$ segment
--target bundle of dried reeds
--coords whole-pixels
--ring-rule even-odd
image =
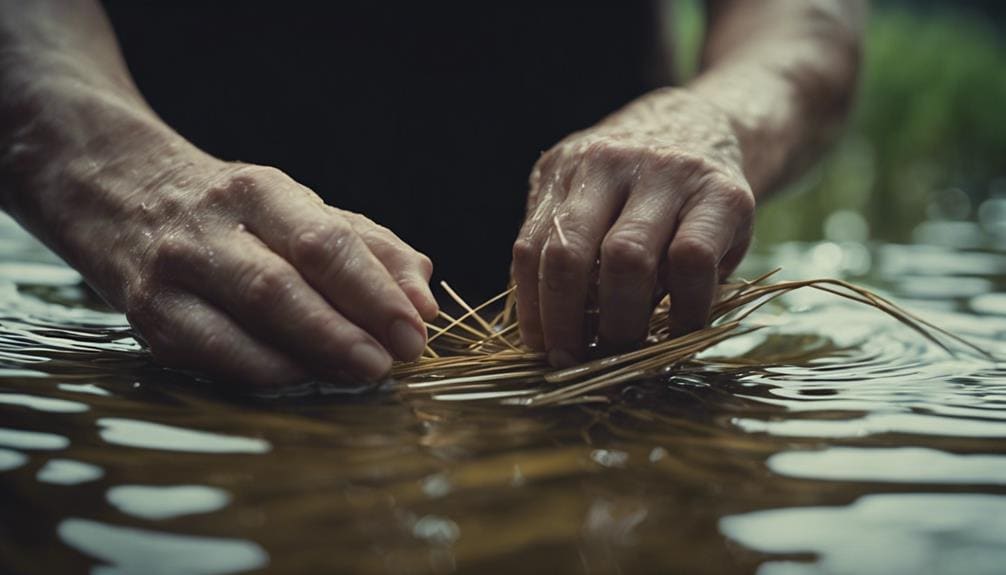
[[[531,351],[522,345],[516,320],[514,288],[510,289],[473,308],[444,282],[443,289],[465,312],[455,318],[441,311],[438,323],[428,324],[430,335],[427,350],[421,358],[413,362],[396,364],[392,374],[401,393],[426,394],[442,400],[492,400],[510,404],[537,406],[604,401],[608,398],[598,392],[630,381],[665,375],[694,363],[696,355],[727,339],[761,329],[746,321],[753,312],[780,296],[801,288],[815,289],[873,307],[893,317],[948,352],[966,350],[985,356],[990,354],[964,339],[918,317],[866,289],[841,280],[821,279],[765,283],[778,269],[753,280],[722,285],[712,310],[709,327],[680,337],[672,337],[668,311],[672,304],[667,296],[656,306],[651,318],[649,336],[639,349],[590,361],[571,368],[557,369],[549,367],[544,353]],[[502,300],[503,310],[492,316],[487,313]]]

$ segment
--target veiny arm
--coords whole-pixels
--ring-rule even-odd
[[[866,8],[865,0],[711,0],[708,4],[708,30],[702,53],[701,72],[690,88],[727,113],[738,137],[743,156],[744,173],[758,198],[773,191],[801,172],[836,136],[853,101],[859,64]]]

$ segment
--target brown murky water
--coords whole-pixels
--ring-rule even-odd
[[[772,328],[723,345],[715,353],[753,355],[780,365],[759,371],[690,374],[628,386],[609,405],[538,409],[395,398],[392,393],[355,395],[316,385],[275,397],[227,397],[183,376],[156,369],[130,337],[121,316],[103,311],[80,287],[79,278],[7,222],[1,222],[0,244],[0,573],[293,573],[608,572],[751,573],[1004,573],[1006,564],[1006,364],[948,356],[877,312],[810,292],[791,295],[788,311],[762,314]],[[910,308],[1006,357],[1006,250],[824,244],[779,246],[748,259],[748,274],[781,264],[789,277],[844,276],[887,291]]]

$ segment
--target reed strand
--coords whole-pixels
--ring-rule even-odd
[[[804,288],[813,289],[872,307],[894,318],[932,343],[952,354],[962,352],[993,358],[986,350],[913,314],[871,291],[842,280],[826,279],[768,282],[778,268],[752,280],[721,285],[711,312],[709,327],[674,338],[669,311],[672,303],[666,295],[655,308],[651,317],[649,335],[638,349],[591,360],[571,368],[555,369],[549,366],[544,353],[531,350],[522,345],[516,319],[516,299],[514,286],[477,306],[471,306],[445,282],[441,286],[464,312],[456,318],[440,311],[438,323],[427,324],[431,333],[426,351],[417,361],[396,364],[391,371],[395,387],[401,393],[427,395],[440,400],[467,401],[494,401],[506,404],[530,406],[562,405],[606,401],[605,391],[631,381],[655,377],[708,364],[695,360],[695,356],[728,339],[750,333],[762,327],[748,324],[751,315],[783,295]],[[500,300],[504,301],[502,310],[491,316],[486,311]],[[741,365],[728,359],[723,362],[724,367]],[[758,364],[746,360],[743,365],[750,367]]]

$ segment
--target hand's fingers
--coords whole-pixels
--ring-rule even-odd
[[[569,183],[574,173],[577,162],[570,162],[560,153],[554,149],[542,154],[533,167],[528,179],[529,190],[525,210],[525,217],[529,216],[535,211],[542,200],[549,198],[562,200],[565,196],[566,192],[569,188]]]
[[[628,198],[620,216],[605,237],[601,245],[599,300],[600,315],[599,338],[601,344],[609,348],[619,349],[641,341],[646,335],[658,282],[658,269],[674,231],[683,196],[674,192],[668,179],[658,173],[640,181]]]
[[[513,248],[513,256],[511,273],[516,286],[517,314],[522,342],[533,350],[544,350],[544,340],[539,310],[538,277],[540,259],[543,247],[552,225],[552,218],[558,201],[553,194],[545,194],[537,204],[535,210],[526,218]]]
[[[434,265],[428,257],[409,246],[390,230],[373,222],[364,216],[348,212],[341,212],[370,250],[385,267],[425,320],[429,321],[435,318],[439,309],[437,302],[430,289],[429,283]]]
[[[571,183],[571,189],[565,202],[557,209],[553,227],[543,248],[539,270],[539,295],[541,319],[546,349],[549,353],[549,361],[555,366],[566,366],[582,356],[587,342],[584,330],[588,285],[602,239],[621,207],[626,190],[622,188],[622,179],[601,166],[589,167],[584,166]]]
[[[387,373],[393,360],[379,343],[336,311],[284,260],[272,252],[247,232],[236,230],[231,234],[218,240],[219,244],[205,247],[213,252],[213,266],[206,265],[197,250],[183,245],[172,249],[161,247],[157,270],[162,276],[194,292],[225,311],[246,330],[262,341],[284,351],[320,373],[333,376],[345,370],[367,379],[376,379]]]
[[[718,278],[720,282],[725,282],[737,268],[743,259],[751,244],[751,238],[753,221],[748,224],[746,231],[742,228],[735,234],[733,244],[726,253],[721,260],[718,269]]]
[[[694,206],[686,206],[680,223],[667,253],[667,270],[664,282],[671,296],[671,317],[673,330],[677,335],[703,328],[706,324],[718,281],[718,267],[724,256],[731,247],[737,244],[736,235],[744,233],[754,209],[754,200],[749,191],[727,186],[722,189],[694,195],[698,198]]]
[[[426,329],[418,311],[387,270],[343,217],[306,198],[314,194],[279,173],[269,192],[258,196],[260,205],[249,217],[248,226],[270,249],[292,265],[332,306],[352,322],[364,329],[402,360],[413,360],[422,353],[426,342]]]
[[[133,306],[127,314],[128,319],[148,344],[156,360],[170,367],[198,371],[230,383],[260,386],[292,384],[307,378],[308,374],[284,354],[260,342],[246,333],[226,315],[192,294],[170,291],[162,291]]]

